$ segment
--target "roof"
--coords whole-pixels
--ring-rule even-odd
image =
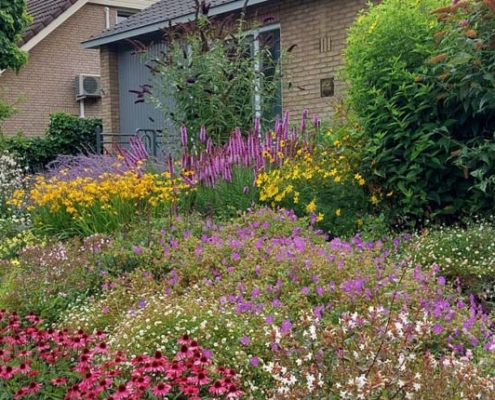
[[[19,46],[21,46],[25,44],[45,28],[59,16],[79,0],[27,0],[27,12],[33,19],[31,23],[22,36]]]
[[[102,45],[158,31],[167,27],[171,24],[174,25],[181,22],[186,22],[194,17],[195,13],[195,0],[161,0],[138,13],[131,16],[126,20],[84,42],[82,47],[89,48],[96,48]],[[209,15],[216,15],[241,9],[247,0],[209,0],[210,5]],[[253,5],[265,2],[270,0],[249,0],[248,5]]]

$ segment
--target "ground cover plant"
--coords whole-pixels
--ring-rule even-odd
[[[334,239],[329,242],[303,219],[288,211],[257,208],[228,223],[217,224],[212,220],[178,218],[171,226],[165,221],[155,221],[152,229],[145,224],[124,239],[108,241],[92,254],[92,265],[99,265],[104,279],[98,284],[86,283],[95,290],[89,297],[73,301],[65,312],[61,310],[53,328],[57,331],[69,327],[68,335],[106,331],[105,348],[111,353],[123,350],[129,360],[151,357],[158,352],[167,358],[177,353],[176,338],[186,334],[198,340],[212,363],[236,370],[236,395],[252,398],[377,398],[433,398],[448,394],[451,399],[486,397],[494,390],[495,379],[492,375],[494,343],[493,323],[473,298],[465,297],[447,284],[436,265],[423,268],[404,253],[404,249],[414,245],[409,236],[367,242],[358,236],[349,241]],[[14,388],[35,391],[57,377],[25,376],[16,369],[18,380]],[[107,390],[122,390],[122,398],[133,398],[133,373],[123,367],[120,375],[108,378],[120,383]],[[59,274],[74,269],[68,262],[56,264]],[[9,328],[2,336],[2,350],[11,345]],[[60,359],[61,372],[79,365]],[[95,368],[99,375],[106,364],[103,360]],[[204,391],[196,394],[201,398],[216,397]],[[20,339],[25,346],[31,339],[23,334]],[[80,378],[67,373],[72,385]],[[181,350],[184,356],[192,354],[187,346]],[[32,369],[38,368],[38,362],[26,363]],[[133,258],[133,262],[125,264],[123,257]],[[58,298],[57,294],[46,293],[47,297]],[[199,371],[187,369],[195,377]],[[118,272],[125,265],[133,267]],[[117,367],[121,363],[107,360]],[[40,330],[29,330],[40,336]]]

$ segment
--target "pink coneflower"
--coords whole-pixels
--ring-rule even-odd
[[[188,334],[184,334],[178,341],[179,344],[184,345],[184,344],[187,345],[191,342],[191,340]]]
[[[79,385],[75,384],[74,385],[70,387],[67,391],[65,398],[66,399],[80,399],[81,397],[81,395]]]
[[[125,384],[120,384],[117,388],[116,392],[114,394],[114,398],[117,400],[121,400],[126,398],[130,396],[131,393],[130,392]]]
[[[239,390],[235,384],[231,384],[228,388],[226,396],[227,399],[232,398],[239,398],[242,394],[243,393]]]
[[[181,344],[180,350],[177,352],[176,357],[179,360],[189,357],[193,355],[193,351],[185,344],[183,344],[182,346]]]
[[[77,336],[70,339],[71,343],[71,347],[74,348],[80,348],[85,346],[85,344],[81,337]]]
[[[107,378],[104,378],[99,380],[96,387],[100,389],[104,390],[112,385],[112,380]]]
[[[134,365],[140,365],[145,363],[148,361],[148,357],[144,355],[139,355],[135,357],[134,357],[131,362]]]
[[[67,381],[67,378],[62,377],[58,377],[56,378],[55,378],[50,381],[53,385],[58,386],[64,385]]]
[[[204,385],[210,382],[210,380],[207,375],[207,371],[205,370],[201,370],[203,371],[200,371],[196,374],[187,378],[188,382],[193,384],[196,385]]]
[[[30,368],[29,362],[23,362],[18,366],[20,367],[15,368],[15,371],[16,373],[27,374],[31,371],[31,366]]]
[[[94,348],[94,353],[108,353],[108,347],[106,343],[104,342],[99,342]]]
[[[169,378],[176,378],[180,376],[185,370],[185,367],[177,361],[173,361],[170,365],[168,365],[166,372],[166,376]]]
[[[140,375],[133,375],[132,378],[132,384],[140,390],[146,390],[149,386],[151,379],[149,376],[145,376],[138,374]]]
[[[189,385],[185,385],[180,388],[183,394],[190,397],[192,396],[196,396],[199,392],[199,388],[195,387],[197,386]]]
[[[23,350],[18,353],[17,352],[17,357],[28,357],[32,355],[32,351],[27,350]],[[1,353],[0,356],[1,358]]]
[[[198,341],[192,340],[191,341],[189,344],[189,349],[192,351],[198,350],[199,348],[199,346],[197,342]]]
[[[15,372],[12,366],[0,366],[0,378],[3,379],[8,380],[13,376]]]
[[[211,360],[206,356],[203,353],[199,358],[195,359],[194,364],[197,365],[203,366],[204,365],[209,365],[211,364]]]
[[[163,382],[161,382],[151,389],[153,394],[156,396],[160,396],[165,397],[169,392],[171,388],[171,385],[168,384]]]
[[[41,389],[42,385],[41,383],[37,382],[30,382],[30,384],[25,388],[26,390],[26,394],[33,394],[37,392]]]
[[[0,349],[0,360],[7,360],[7,362],[10,358],[11,351],[4,349]]]
[[[23,388],[21,388],[15,393],[14,398],[15,399],[19,399],[23,397],[27,394],[26,389],[24,386]]]
[[[221,395],[227,391],[227,388],[222,380],[216,380],[213,385],[209,388],[209,392],[215,395]]]
[[[153,359],[146,368],[145,367],[146,372],[158,372],[162,373],[165,372],[167,366],[163,359],[161,360],[157,360]]]

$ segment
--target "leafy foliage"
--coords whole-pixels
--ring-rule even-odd
[[[440,29],[435,16],[428,12],[446,2],[442,0],[421,0],[414,2],[387,0],[378,5],[371,5],[368,11],[361,14],[350,30],[346,52],[347,76],[350,81],[349,100],[361,123],[365,142],[363,164],[365,175],[384,202],[392,207],[392,217],[410,216],[417,218],[434,214],[458,211],[461,207],[460,193],[466,194],[466,184],[461,187],[455,184],[462,178],[462,171],[447,162],[453,145],[450,139],[443,134],[451,122],[441,120],[433,84],[422,80],[427,61],[436,51],[433,35]]]
[[[48,130],[45,137],[27,137],[21,134],[13,137],[0,137],[0,148],[4,148],[8,150],[17,157],[18,161],[26,170],[37,171],[43,170],[47,164],[53,161],[61,154],[68,155],[74,155],[92,152],[96,147],[96,141],[95,130],[96,126],[101,124],[101,120],[93,118],[86,119],[60,112],[51,114]]]
[[[19,49],[17,45],[21,37],[22,32],[27,26],[30,21],[28,14],[27,16],[26,0],[0,0],[0,70],[11,68],[17,72],[27,62],[27,53]]]
[[[245,27],[244,14],[236,24],[229,19],[219,22],[207,17],[207,9],[201,7],[198,0],[196,20],[169,30],[165,39],[167,50],[159,59],[155,59],[150,67],[155,76],[151,96],[145,94],[150,91],[150,87],[144,87],[137,101],[149,100],[162,108],[178,129],[184,123],[193,139],[198,137],[201,127],[205,126],[216,145],[225,143],[233,130],[238,127],[246,133],[253,123],[255,95],[260,99],[262,110],[267,111],[271,109],[278,89],[280,72],[271,49],[278,42],[278,38],[260,35],[260,37],[244,36],[243,31]],[[255,51],[253,45],[255,39],[261,43],[260,49]],[[174,99],[172,106],[160,99]],[[189,147],[198,141],[191,140]]]
[[[438,100],[439,117],[443,121],[448,121],[446,133],[455,146],[450,161],[463,174],[462,183],[463,191],[458,194],[466,197],[462,203],[464,211],[479,213],[493,210],[493,198],[495,194],[495,70],[495,2],[478,0],[471,2],[460,2],[445,9],[438,13],[441,30],[437,36],[436,51],[437,55],[429,60],[429,67],[425,82],[435,86],[434,94]]]

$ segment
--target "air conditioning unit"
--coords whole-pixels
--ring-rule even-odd
[[[96,75],[81,74],[76,76],[75,82],[76,96],[79,99],[87,97],[101,97],[101,81],[100,76]]]

